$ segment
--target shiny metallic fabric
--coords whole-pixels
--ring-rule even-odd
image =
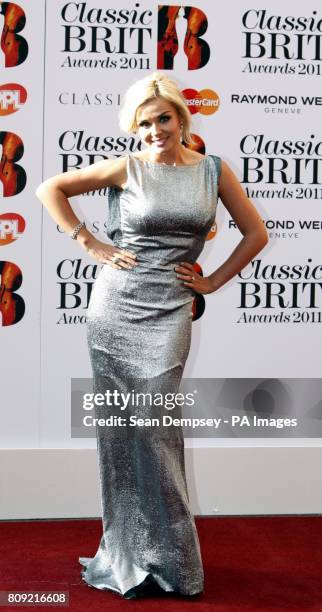
[[[111,389],[126,393],[150,393],[152,398],[178,392],[190,346],[194,291],[177,278],[174,268],[181,261],[195,262],[202,251],[206,237],[215,219],[218,196],[218,179],[220,171],[220,158],[209,155],[196,164],[187,166],[171,166],[140,160],[129,154],[127,161],[128,181],[125,190],[110,187],[108,197],[108,235],[118,247],[137,253],[138,266],[130,269],[115,269],[108,265],[103,266],[94,284],[88,311],[88,342],[93,373],[95,393]],[[141,399],[123,409],[118,405],[97,407],[94,414],[99,417],[120,416],[128,421],[126,426],[96,426],[97,448],[100,475],[103,533],[96,555],[92,558],[80,557],[83,579],[90,585],[99,589],[115,591],[127,599],[141,594],[143,585],[150,583],[168,592],[190,595],[203,592],[204,578],[199,541],[193,516],[189,508],[184,459],[184,443],[181,426],[129,426],[129,417],[156,418],[161,422],[164,414],[181,417],[181,408],[168,409],[163,405],[149,405]]]

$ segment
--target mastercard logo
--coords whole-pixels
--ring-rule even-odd
[[[182,91],[182,93],[186,100],[186,103],[191,113],[194,114],[198,112],[204,115],[209,115],[213,114],[218,111],[220,104],[220,100],[218,94],[214,91],[210,89],[204,89],[199,91],[189,88]]]
[[[8,115],[17,112],[25,104],[27,97],[27,92],[23,86],[15,83],[9,83],[0,85],[0,116]]]
[[[206,237],[206,241],[213,239],[216,236],[217,232],[217,225],[215,221],[214,224],[210,229]]]
[[[16,213],[9,213],[0,214],[0,246],[3,246],[9,244],[14,241],[24,232],[25,228],[25,222],[24,218],[20,215]]]

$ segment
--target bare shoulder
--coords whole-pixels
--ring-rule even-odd
[[[85,168],[70,171],[59,174],[49,178],[38,187],[37,191],[49,188],[54,188],[59,189],[64,192],[67,197],[75,196],[90,191],[112,186],[117,186],[121,188],[127,182],[127,156],[114,159],[107,159],[99,161]]]
[[[256,208],[252,202],[248,197],[237,175],[231,168],[229,163],[221,158],[221,172],[218,185],[219,189],[219,194],[221,201],[237,225],[243,235],[254,230],[262,232],[266,236],[266,232],[263,228],[263,222]]]
[[[236,187],[236,182],[240,187],[240,183],[239,180],[237,176],[229,164],[225,159],[221,158],[220,159],[220,163],[221,169],[219,181],[219,188],[223,188],[229,186],[229,184],[234,184]]]

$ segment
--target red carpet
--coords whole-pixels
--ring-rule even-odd
[[[203,612],[267,611],[302,610],[322,611],[322,516],[275,517],[197,517],[196,522],[201,544],[205,573],[205,594],[192,601],[172,596],[135,600],[124,600],[117,594],[91,588],[81,580],[78,556],[94,556],[101,534],[101,520],[4,521],[0,522],[1,555],[0,590],[69,590],[70,603],[68,608],[57,609],[96,611],[105,610],[158,611],[162,609],[180,612],[188,609]],[[48,610],[54,608],[36,605],[33,609]],[[19,609],[7,606],[0,609]]]

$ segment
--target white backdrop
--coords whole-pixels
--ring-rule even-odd
[[[181,9],[176,24],[179,47],[171,68],[163,70],[177,79],[182,89],[207,90],[220,101],[213,114],[194,113],[192,131],[204,141],[207,153],[221,156],[230,164],[267,224],[271,242],[240,275],[206,298],[205,312],[193,325],[193,339],[184,377],[225,379],[236,388],[234,379],[291,379],[320,377],[321,314],[322,294],[320,248],[322,182],[320,132],[322,59],[319,46],[322,18],[311,0],[305,3],[305,10],[298,11],[291,0],[263,2],[260,9],[241,0],[216,6],[209,0],[198,1],[194,15]],[[29,52],[23,63],[7,67],[1,51],[2,82],[23,84],[27,91],[27,102],[17,112],[0,116],[3,132],[18,133],[25,147],[21,162],[27,174],[26,188],[17,195],[1,198],[1,213],[17,212],[27,220],[25,232],[10,244],[0,241],[2,260],[14,262],[22,270],[23,282],[18,292],[23,297],[27,310],[19,322],[1,326],[3,411],[0,444],[5,448],[95,448],[95,440],[70,438],[70,379],[91,376],[86,343],[86,310],[89,287],[100,265],[86,256],[80,246],[61,233],[33,194],[38,184],[50,176],[69,169],[135,151],[141,145],[135,137],[121,133],[116,118],[124,92],[132,82],[157,68],[158,24],[162,24],[157,2],[123,3],[110,2],[110,9],[100,0],[79,3],[56,0],[18,2],[26,15],[26,24],[18,34],[28,40]],[[242,237],[225,208],[219,202],[216,235],[207,241],[199,262],[205,275],[214,271],[226,259]],[[103,240],[107,193],[93,193],[70,199],[76,212]],[[189,68],[183,45],[188,21],[192,29],[202,25],[200,10],[207,16],[207,27],[201,36],[210,49],[210,57],[204,66]],[[210,446],[216,442],[209,438],[201,443]],[[310,408],[303,399],[303,415]],[[246,390],[240,385],[242,404]],[[198,49],[198,35],[193,40]]]

